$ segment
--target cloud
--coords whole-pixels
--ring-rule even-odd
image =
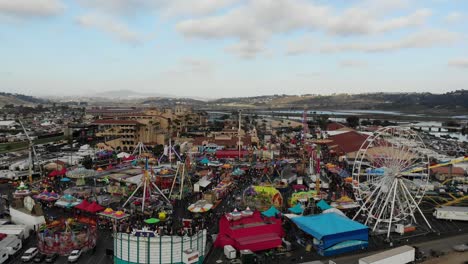
[[[122,15],[136,15],[141,12],[146,12],[152,10],[156,4],[160,2],[159,0],[106,0],[75,0],[82,6],[91,9],[91,10],[101,12],[105,14]]]
[[[46,17],[58,15],[62,13],[65,9],[65,7],[60,0],[0,0],[0,15],[10,16],[14,17],[23,18],[42,17]]]
[[[225,8],[240,1],[238,0],[199,0],[195,1],[179,0],[169,0],[168,1],[164,1],[161,5],[162,12],[164,16],[172,17],[185,15],[190,16],[197,16],[211,14],[221,9]]]
[[[177,23],[176,29],[185,36],[191,38],[214,39],[234,39],[239,41],[238,45],[226,49],[240,55],[250,55],[255,54],[255,50],[261,51],[265,49],[258,44],[266,44],[270,38],[276,34],[288,33],[300,30],[317,31],[322,31],[328,34],[344,36],[351,35],[366,35],[383,33],[395,30],[422,25],[431,14],[430,9],[419,9],[408,15],[386,19],[369,9],[362,7],[352,7],[340,12],[329,6],[315,4],[305,0],[249,0],[244,5],[240,5],[222,14],[184,20]],[[248,45],[253,42],[257,45]]]
[[[448,62],[448,65],[452,67],[464,68],[468,68],[468,58],[460,58],[458,59],[454,59]]]
[[[138,33],[133,31],[126,25],[117,21],[109,16],[100,15],[94,14],[87,14],[85,15],[79,16],[76,20],[78,24],[84,27],[97,29],[98,30],[109,34],[115,38],[121,41],[136,44],[141,43],[144,39],[144,37]]]
[[[241,0],[197,0],[193,1],[187,0],[76,0],[83,6],[89,8],[108,14],[115,14],[129,16],[141,15],[141,13],[154,13],[158,11],[164,16],[169,17],[182,16],[186,15],[190,16],[194,16],[210,14],[235,3]]]
[[[443,46],[452,44],[460,40],[462,36],[459,33],[436,29],[429,29],[414,33],[398,40],[384,42],[366,43],[345,43],[341,44],[329,43],[313,43],[310,39],[302,38],[288,43],[286,47],[286,54],[291,55],[295,55],[312,52],[329,53],[352,52],[365,52],[369,53],[378,52],[386,52],[395,51],[403,49],[420,48],[428,48],[436,46]]]
[[[463,15],[461,13],[457,12],[451,12],[444,19],[446,23],[455,23],[461,21],[463,19]]]
[[[257,40],[246,40],[234,44],[227,47],[226,48],[225,50],[238,56],[245,59],[251,59],[257,56],[258,54],[263,53],[266,51],[265,45],[263,41]]]
[[[203,59],[188,57],[180,60],[180,65],[188,71],[191,72],[205,72],[205,73],[213,71],[214,65],[210,61]]]
[[[171,69],[163,72],[163,75],[169,75],[181,77],[191,75],[208,75],[213,73],[215,68],[213,62],[203,59],[190,57],[186,57],[180,59],[177,65]]]
[[[342,61],[338,64],[342,67],[358,68],[367,67],[367,63],[365,61],[353,60],[344,60]]]

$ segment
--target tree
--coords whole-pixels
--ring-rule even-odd
[[[355,116],[350,116],[346,118],[346,121],[350,127],[355,128],[358,126],[359,126],[359,117]]]
[[[328,122],[329,116],[327,115],[322,115],[318,118],[318,122],[317,120],[319,126],[322,130],[326,130],[326,127]]]
[[[373,120],[372,124],[375,126],[381,126],[382,125],[382,121],[377,119]]]
[[[153,154],[158,157],[159,156],[161,156],[164,152],[164,145],[160,144],[156,145],[153,149]]]
[[[91,169],[93,164],[93,162],[90,156],[88,155],[89,156],[85,156],[82,162],[82,165],[87,169]]]
[[[373,123],[367,119],[368,120],[363,120],[360,122],[361,126],[369,126]]]

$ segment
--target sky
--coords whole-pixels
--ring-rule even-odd
[[[468,1],[461,0],[206,0],[0,0],[0,91],[44,96],[81,95],[91,96],[96,92],[119,90],[130,90],[136,93],[167,94],[183,97],[219,98],[279,94],[314,94],[392,92],[426,92],[439,93],[468,88]]]

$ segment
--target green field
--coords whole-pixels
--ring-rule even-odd
[[[21,141],[23,142],[18,142],[4,143],[0,144],[0,153],[5,153],[14,151],[23,150],[28,148],[28,142],[26,141]],[[59,136],[55,137],[43,138],[34,140],[34,144],[42,144],[47,143],[60,141],[65,139],[65,136]]]

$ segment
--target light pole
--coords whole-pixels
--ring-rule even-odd
[[[240,161],[241,151],[241,114],[242,110],[238,110],[239,117],[238,120],[238,157]]]

